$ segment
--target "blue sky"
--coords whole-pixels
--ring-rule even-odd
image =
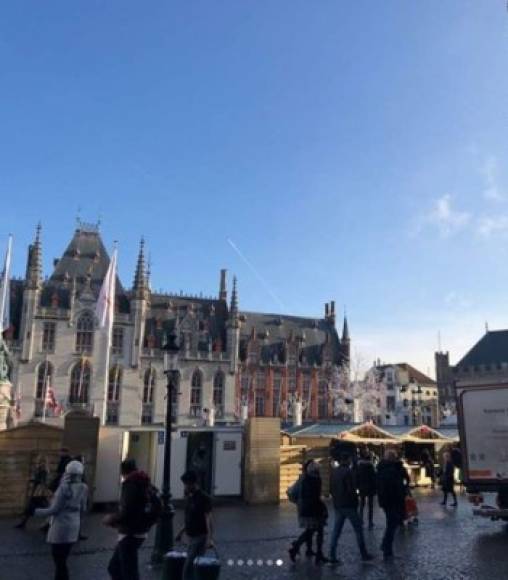
[[[15,236],[15,273],[24,272],[26,249],[38,220],[42,220],[46,272],[72,236],[78,207],[84,220],[95,221],[100,214],[105,244],[120,243],[120,274],[125,285],[131,284],[139,237],[145,235],[153,264],[153,287],[173,291],[216,293],[220,266],[238,274],[242,308],[319,316],[327,299],[347,306],[355,349],[362,360],[406,361],[431,370],[438,330],[454,361],[483,333],[485,320],[492,329],[508,327],[508,16],[505,0],[383,0],[274,0],[107,1],[21,1],[3,5],[0,20],[0,244],[11,231]]]

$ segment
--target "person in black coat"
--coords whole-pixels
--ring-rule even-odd
[[[360,498],[360,516],[363,524],[364,518],[365,505],[368,504],[368,523],[369,529],[374,528],[373,517],[374,498],[376,494],[376,471],[369,452],[363,449],[356,467],[356,483]]]
[[[421,456],[421,466],[425,469],[425,474],[431,481],[431,488],[434,489],[435,485],[435,470],[434,461],[428,449],[423,449]]]
[[[442,470],[441,479],[441,485],[443,492],[443,500],[441,505],[446,506],[448,497],[448,494],[451,494],[453,499],[452,507],[457,507],[457,499],[454,488],[454,473],[455,467],[452,461],[451,454],[447,451],[443,456],[444,462]]]
[[[300,528],[304,529],[303,533],[293,542],[289,552],[290,558],[294,562],[302,545],[306,543],[309,556],[309,549],[312,544],[313,535],[316,534],[317,538],[317,551],[315,555],[315,560],[316,564],[328,562],[323,553],[324,528],[327,520],[327,509],[321,497],[322,482],[319,470],[319,465],[313,460],[308,460],[303,467],[303,474],[299,481],[298,518]]]
[[[384,510],[386,518],[386,528],[381,547],[385,559],[391,559],[393,556],[393,541],[397,527],[403,523],[405,512],[405,502],[409,481],[409,477],[405,468],[394,450],[388,450],[385,454],[384,459],[378,464],[377,471],[377,488],[378,500],[380,507]]]

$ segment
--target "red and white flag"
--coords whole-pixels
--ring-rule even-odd
[[[56,399],[55,394],[53,389],[49,384],[49,379],[48,381],[48,385],[46,390],[46,394],[45,403],[46,409],[49,409],[54,412],[58,405]]]

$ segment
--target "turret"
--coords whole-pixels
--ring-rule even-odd
[[[144,246],[145,244],[144,238],[141,238],[139,251],[136,269],[134,278],[133,287],[134,294],[136,298],[141,299],[145,299],[148,289],[148,283],[147,272],[145,264]]]
[[[233,279],[233,284],[230,307],[228,324],[227,325],[227,343],[228,355],[230,359],[230,372],[235,373],[237,369],[239,358],[240,328],[238,305],[237,282],[236,276]]]
[[[28,288],[33,289],[40,289],[42,278],[42,255],[41,232],[41,224],[39,223],[36,229],[36,234],[34,243],[30,245],[27,264],[26,277],[26,283]]]
[[[131,315],[134,325],[133,338],[131,346],[131,366],[135,368],[139,366],[144,337],[146,316],[148,306],[149,294],[148,279],[146,270],[144,250],[145,244],[143,237],[141,240],[133,284],[133,298],[131,304]]]
[[[350,364],[350,347],[351,343],[349,331],[347,317],[345,313],[344,317],[342,334],[341,341],[341,345],[342,361],[349,366]]]
[[[31,360],[33,353],[33,349],[35,318],[40,298],[40,292],[42,285],[42,254],[41,231],[41,224],[39,223],[36,229],[35,241],[29,247],[26,274],[25,287],[23,293],[23,306],[20,330],[21,348],[21,360],[26,361]]]

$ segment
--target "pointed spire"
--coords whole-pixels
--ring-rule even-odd
[[[347,316],[348,315],[344,314],[344,318],[342,336],[342,342],[351,340],[350,339],[349,332],[347,317]]]
[[[31,289],[35,289],[39,288],[42,280],[42,255],[41,232],[41,223],[39,222],[36,229],[36,234],[34,243],[30,245],[27,270],[27,281],[28,285]]]
[[[237,280],[236,275],[233,279],[233,285],[231,297],[230,309],[230,313],[231,319],[234,325],[238,325],[238,303],[237,284]]]
[[[143,298],[146,290],[148,289],[148,283],[146,273],[144,250],[145,242],[143,236],[140,242],[140,246],[136,270],[134,280],[133,287],[136,297]]]

